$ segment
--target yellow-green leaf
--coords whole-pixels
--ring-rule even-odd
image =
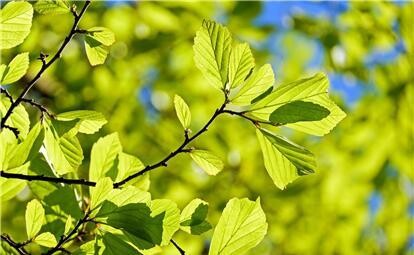
[[[231,103],[238,105],[250,105],[252,100],[262,94],[272,86],[274,82],[274,74],[272,68],[270,64],[266,64],[251,75],[240,89],[231,99]]]
[[[314,173],[316,169],[316,162],[313,154],[306,149],[293,143],[282,137],[262,129],[257,129],[257,136],[262,150],[265,167],[276,186],[281,189],[285,188],[287,184],[291,183],[301,175],[304,175]]]
[[[176,113],[178,118],[184,129],[188,129],[190,127],[191,119],[191,113],[189,108],[185,101],[180,97],[181,96],[176,95],[174,97],[174,104]]]
[[[60,0],[38,0],[34,5],[34,10],[41,14],[50,14],[48,15],[60,14],[69,13],[70,9],[67,4],[66,1]]]
[[[54,247],[57,245],[57,241],[55,237],[52,233],[48,232],[44,232],[34,238],[33,242],[38,244],[42,246],[49,247]]]
[[[28,203],[26,207],[25,217],[26,225],[26,230],[28,238],[29,239],[31,239],[35,237],[39,232],[41,228],[45,218],[45,212],[42,205],[41,204],[38,200],[34,199]]]
[[[249,111],[256,117],[265,120],[269,120],[271,114],[280,107],[290,102],[298,100],[317,104],[327,109],[330,113],[327,117],[320,120],[312,121],[304,121],[288,124],[285,126],[307,133],[320,136],[324,135],[330,132],[346,115],[334,102],[329,99],[328,92],[329,81],[325,74],[321,73],[318,73],[311,77],[302,79],[289,83],[280,85],[270,94],[253,105]]]
[[[192,150],[190,154],[191,158],[195,161],[198,166],[204,170],[207,174],[211,175],[215,175],[221,171],[223,169],[224,165],[220,158],[219,158],[210,152],[205,150]]]
[[[0,11],[0,49],[8,49],[16,46],[22,43],[29,33],[32,24],[33,10],[31,4],[26,2],[20,1],[19,2],[11,1],[4,6]]]
[[[243,83],[250,72],[255,66],[254,59],[248,44],[243,42],[242,44],[238,44],[232,49],[229,62],[229,84],[231,88],[235,88]]]
[[[89,179],[92,181],[97,181],[103,177],[106,177],[108,172],[115,164],[115,160],[117,156],[121,151],[122,147],[117,133],[113,133],[101,138],[93,145],[91,153],[91,157],[89,173]]]
[[[266,217],[260,205],[260,199],[258,199],[254,202],[246,198],[241,199],[233,198],[227,204],[214,231],[209,253],[209,255],[225,255],[244,254],[261,242],[267,231]]]
[[[93,210],[101,204],[108,196],[111,192],[113,188],[113,184],[112,180],[108,177],[103,178],[96,182],[97,183],[95,187],[90,187],[91,193],[91,199],[90,206],[91,210]]]
[[[194,41],[194,59],[197,66],[211,85],[219,89],[224,89],[228,78],[228,67],[231,50],[231,41],[232,43],[231,35],[227,28],[219,24],[212,21],[208,21],[204,20],[201,28],[197,32]]]
[[[26,51],[25,53],[18,54],[17,56],[13,58],[11,62],[4,69],[4,71],[0,71],[1,84],[9,84],[19,80],[21,78],[25,75],[29,66],[29,55]]]

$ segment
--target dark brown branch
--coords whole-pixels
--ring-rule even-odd
[[[88,186],[95,186],[96,184],[95,182],[84,180],[86,179],[68,179],[60,177],[52,177],[41,175],[31,175],[12,173],[4,172],[6,171],[2,170],[0,172],[0,176],[4,178],[15,179],[25,180],[30,181],[43,181],[57,183],[74,184],[78,184]]]
[[[41,112],[43,117],[44,113],[45,114],[49,116],[50,118],[54,118],[54,115],[49,112],[47,108],[46,108],[42,105],[36,102],[32,99],[23,98],[22,101],[22,102],[27,103],[34,107],[39,109]]]
[[[169,241],[174,245],[181,255],[185,255],[185,251],[172,239]]]
[[[68,36],[64,40],[62,44],[53,57],[47,62],[42,62],[44,63],[39,71],[33,79],[28,83],[19,96],[11,105],[4,116],[1,120],[0,125],[0,129],[7,127],[6,122],[10,116],[13,112],[13,111],[23,100],[32,87],[33,87],[45,71],[59,58],[60,58],[61,54],[67,45],[76,33],[77,28],[80,21],[83,15],[90,4],[90,0],[86,0],[84,6],[79,14],[75,13],[77,12],[73,8],[72,12],[74,15],[74,22],[70,32]]]
[[[79,220],[71,232],[70,232],[66,235],[62,235],[59,241],[56,246],[51,249],[45,253],[43,254],[46,255],[51,255],[58,251],[66,250],[62,247],[68,240],[70,240],[72,236],[76,234],[81,226],[85,223],[89,221],[89,212],[87,212],[83,218]]]
[[[23,243],[18,243],[12,240],[10,236],[6,234],[2,234],[1,236],[1,240],[5,241],[7,243],[13,248],[21,255],[28,255],[29,253],[25,250],[23,246],[29,243],[31,241],[27,241]]]
[[[190,137],[186,136],[185,139],[181,145],[167,156],[159,162],[152,165],[148,165],[143,169],[127,177],[119,182],[115,183],[114,182],[114,187],[117,188],[123,185],[129,181],[142,175],[151,170],[158,168],[162,166],[166,167],[169,160],[174,157],[178,154],[185,152],[188,152],[188,149],[186,149],[186,146],[195,139],[202,134],[208,130],[208,128],[211,124],[220,114],[224,113],[224,109],[227,104],[227,100],[226,101],[219,109],[218,108],[210,119],[197,133]]]

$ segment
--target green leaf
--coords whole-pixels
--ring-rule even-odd
[[[270,114],[269,120],[273,123],[278,123],[282,124],[293,123],[303,121],[317,121],[322,119],[326,117],[330,114],[329,110],[319,105],[310,102],[300,101],[292,101],[278,108]]]
[[[22,180],[1,178],[0,181],[0,197],[2,202],[9,200],[14,197],[23,190],[26,185],[26,181]],[[26,174],[30,163],[26,163],[25,165],[11,169],[8,169],[7,172],[11,173]]]
[[[58,14],[62,14],[69,13],[70,9],[65,1],[61,0],[38,0],[34,5],[34,10],[41,14],[47,14],[51,15]]]
[[[39,121],[31,130],[24,141],[16,145],[14,149],[8,154],[9,161],[7,167],[1,168],[3,169],[12,168],[20,166],[34,158],[36,154],[38,154],[42,144],[44,138],[44,134],[42,126]]]
[[[260,198],[255,201],[251,201],[246,198],[241,199],[233,198],[227,204],[214,231],[210,248],[209,255],[219,255],[244,254],[249,250],[259,244],[264,237],[267,231],[266,217],[260,205]]]
[[[22,104],[21,104],[15,108],[10,116],[6,122],[7,125],[17,128],[19,132],[19,138],[22,139],[26,138],[27,135],[29,131],[30,126],[30,122],[28,114],[26,110]],[[2,116],[4,116],[9,108],[11,104],[8,98],[2,94],[0,94],[0,111]]]
[[[126,242],[120,237],[116,235],[109,233],[105,233],[103,236],[103,243],[105,247],[105,248],[102,254],[105,255],[116,255],[120,254],[125,255],[137,255],[142,254],[139,252],[132,246]]]
[[[19,80],[20,79],[25,75],[29,66],[29,55],[26,51],[25,53],[18,54],[17,56],[13,58],[11,62],[3,69],[5,70],[0,72],[1,84],[9,84]]]
[[[198,198],[193,200],[182,210],[180,218],[180,225],[181,230],[194,235],[199,235],[211,229],[211,225],[206,221],[206,219],[208,212],[208,203]]]
[[[57,132],[53,125],[49,124],[44,124],[45,131],[45,135],[44,144],[47,157],[48,161],[52,166],[54,170],[58,175],[62,175],[71,172],[75,172],[81,163],[83,159],[83,152],[80,144],[78,139],[69,132],[64,134],[60,138]]]
[[[97,181],[103,177],[106,177],[108,173],[115,164],[115,160],[117,156],[121,151],[122,147],[120,143],[119,138],[117,133],[113,133],[101,138],[93,145],[91,153],[91,157],[89,173],[89,179],[92,181]]]
[[[314,156],[311,152],[300,146],[293,143],[282,137],[262,129],[257,129],[257,136],[263,153],[264,163],[266,169],[276,186],[281,189],[285,189],[286,185],[292,182],[301,175],[304,175],[314,173],[316,169],[316,162]]]
[[[26,229],[28,239],[31,239],[35,237],[39,232],[45,219],[45,212],[42,205],[41,204],[38,200],[34,199],[27,204],[25,213]]]
[[[34,238],[33,242],[38,244],[42,246],[49,247],[54,247],[57,245],[57,241],[55,237],[52,233],[48,232],[44,232]]]
[[[85,40],[85,48],[88,59],[91,65],[93,66],[104,63],[108,53],[108,46],[114,43],[115,39],[112,31],[106,28],[102,27],[96,27],[88,29],[88,33],[85,37],[84,42]]]
[[[115,38],[114,34],[110,29],[103,27],[94,27],[87,30],[88,34],[89,35],[102,44],[106,46],[110,46],[111,45],[115,42]]]
[[[233,98],[232,96],[230,100],[233,104],[240,105],[250,105],[252,100],[261,95],[273,85],[274,81],[274,74],[272,68],[270,64],[266,64],[259,69],[259,70],[255,72],[249,77],[245,83],[236,94]]]
[[[232,49],[229,62],[229,84],[231,88],[235,88],[243,83],[250,72],[255,66],[254,59],[248,44],[243,42],[242,44],[238,44]]]
[[[73,226],[72,220],[72,216],[71,218],[70,214],[66,220],[65,224],[64,233],[65,235],[69,233],[69,232]]]
[[[177,206],[173,201],[165,199],[156,199],[151,202],[151,217],[155,218],[160,215],[164,216],[163,217],[163,221],[162,225],[163,229],[162,234],[162,240],[160,244],[162,246],[170,244],[170,240],[174,234],[180,227],[180,211]]]
[[[197,31],[193,46],[194,54],[194,58],[197,68],[202,72],[204,76],[210,83],[210,84],[219,89],[224,89],[228,78],[228,68],[232,42],[231,35],[227,28],[219,24],[212,21],[208,21],[204,20],[201,28]]]
[[[22,43],[29,33],[32,23],[33,9],[30,3],[18,1],[18,2],[13,1],[6,4],[0,12],[0,49],[8,49],[16,46]]]
[[[100,206],[103,201],[107,198],[113,189],[113,183],[112,181],[108,176],[97,181],[97,183],[95,187],[90,187],[91,193],[91,197],[90,206],[91,210],[93,210],[99,206]]]
[[[346,115],[334,102],[330,100],[327,93],[329,82],[325,74],[321,73],[318,73],[311,77],[299,80],[286,84],[281,85],[273,92],[269,95],[252,106],[249,111],[256,117],[265,120],[269,120],[270,116],[275,110],[292,101],[303,101],[317,104],[329,110],[330,114],[321,120],[311,121],[304,121],[288,124],[286,126],[294,129],[314,135],[322,136],[330,132]]]
[[[151,200],[151,196],[149,192],[146,192],[136,187],[132,186],[127,187],[122,189],[113,189],[110,193],[106,198],[107,201],[104,201],[99,211],[96,215],[96,217],[102,218],[106,217],[117,210],[117,208],[130,204],[142,203],[150,205]]]
[[[141,250],[148,249],[160,244],[163,239],[163,222],[166,213],[164,212],[154,216],[147,204],[139,203],[129,203],[129,204],[116,208],[108,217],[106,221],[108,225],[120,230],[126,235],[129,240]]]
[[[220,158],[214,155],[210,152],[205,150],[192,150],[190,153],[191,158],[193,159],[198,166],[204,170],[207,174],[211,175],[215,175],[221,171],[223,169],[224,165]]]
[[[136,157],[123,152],[120,152],[118,156],[118,168],[117,166],[118,172],[115,181],[118,182],[135,173],[145,168],[144,164]],[[146,176],[141,176],[132,180],[127,183],[130,185],[134,185],[139,182],[143,180],[148,179],[148,175],[144,175]]]
[[[176,95],[174,97],[174,105],[177,116],[184,129],[188,129],[190,127],[191,121],[191,113],[189,108],[185,101],[180,97],[180,96]]]
[[[80,122],[78,129],[78,132],[88,134],[92,134],[98,131],[101,127],[107,123],[107,121],[104,116],[100,113],[95,111],[82,110],[78,110],[76,111],[72,111],[59,114],[56,117],[57,120],[62,121],[66,121],[79,120]]]

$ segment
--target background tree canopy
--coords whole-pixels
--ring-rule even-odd
[[[124,152],[134,155],[149,164],[169,154],[183,139],[183,131],[174,109],[175,94],[179,94],[191,108],[191,120],[194,130],[199,130],[222,102],[220,92],[209,86],[193,60],[193,37],[204,19],[215,20],[227,26],[235,40],[249,43],[258,67],[271,62],[277,85],[312,76],[320,70],[328,74],[335,102],[347,113],[347,117],[328,135],[322,138],[285,128],[280,128],[279,133],[314,152],[318,165],[316,173],[298,179],[283,190],[277,189],[265,170],[259,143],[251,123],[227,116],[220,117],[209,129],[208,135],[200,136],[195,142],[196,148],[207,148],[224,162],[224,169],[213,179],[186,156],[178,155],[166,168],[150,172],[150,183],[145,178],[140,185],[148,186],[153,199],[172,199],[182,209],[196,197],[209,202],[208,220],[216,227],[227,201],[234,197],[246,197],[255,202],[258,196],[267,219],[268,231],[264,240],[249,254],[407,254],[414,251],[414,173],[413,166],[414,112],[413,27],[413,4],[408,2],[174,2],[96,1],[91,5],[81,21],[80,28],[105,27],[113,31],[116,40],[101,36],[103,47],[111,44],[105,64],[90,67],[103,59],[99,55],[90,62],[90,48],[97,41],[91,36],[84,45],[83,35],[76,35],[58,61],[50,67],[30,92],[30,96],[55,113],[84,109],[101,112],[108,122],[97,134],[79,136],[84,154],[84,163],[79,170],[79,176],[88,177],[92,146],[101,136],[117,132]],[[35,13],[29,35],[20,46],[1,52],[1,63],[9,63],[20,52],[29,52],[31,61],[27,74],[16,84],[7,88],[11,94],[16,94],[36,74],[43,62],[34,60],[40,53],[53,54],[73,24],[71,15],[52,16]],[[13,199],[1,203],[1,229],[19,241],[26,241],[25,216],[26,204],[34,197],[28,187]],[[182,231],[174,239],[190,254],[206,254],[213,232],[209,231],[202,235],[189,237]],[[45,197],[50,205],[65,199],[61,194]],[[39,119],[36,110],[27,108],[33,121]],[[175,247],[166,247],[165,254],[177,254]],[[71,217],[80,219],[81,211],[70,211]],[[202,208],[203,202],[193,201],[194,208]],[[119,219],[107,218],[115,224],[124,224]],[[180,122],[186,128],[186,117],[181,117]],[[235,207],[242,200],[230,200]],[[51,187],[39,185],[36,189],[47,189]],[[102,240],[116,240],[111,235]],[[36,236],[36,226],[32,226],[31,230]],[[62,210],[71,210],[67,203]],[[188,226],[187,231],[198,231]]]

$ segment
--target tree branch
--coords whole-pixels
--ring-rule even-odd
[[[12,240],[10,236],[6,234],[2,234],[1,236],[1,240],[5,241],[7,243],[13,248],[21,255],[28,255],[29,253],[25,250],[23,246],[27,244],[29,242],[19,243],[18,243]]]
[[[11,128],[5,124],[15,108],[22,102],[27,94],[30,90],[36,83],[45,71],[59,58],[60,58],[61,54],[67,45],[76,33],[77,28],[80,21],[86,10],[92,1],[86,0],[81,12],[78,15],[74,9],[73,12],[74,18],[74,22],[70,32],[68,36],[64,40],[62,44],[55,54],[48,62],[44,61],[42,67],[36,75],[26,86],[16,100],[12,103],[4,116],[1,120],[0,125],[0,129],[5,128]]]
[[[39,109],[41,111],[42,117],[45,114],[49,116],[50,118],[54,118],[54,115],[49,112],[47,108],[40,104],[36,102],[32,99],[23,98],[22,101],[22,102],[27,103],[34,107]]]
[[[114,183],[114,188],[118,188],[120,187],[129,181],[138,177],[144,174],[149,171],[162,167],[166,167],[169,160],[173,158],[177,155],[181,153],[186,153],[191,152],[191,149],[186,148],[191,142],[201,135],[207,131],[209,127],[218,116],[225,113],[232,115],[238,116],[248,120],[254,124],[255,126],[259,126],[261,124],[266,124],[274,126],[281,126],[282,124],[265,121],[257,120],[245,115],[244,112],[238,112],[230,110],[226,110],[227,99],[215,112],[209,120],[197,133],[190,137],[187,131],[185,133],[185,138],[181,145],[161,160],[151,165],[148,165],[143,169],[133,174],[118,182]],[[90,181],[83,179],[69,179],[61,177],[52,177],[41,175],[31,175],[12,173],[5,172],[4,170],[0,170],[0,176],[4,178],[27,180],[28,181],[43,181],[57,183],[72,184],[76,184],[88,186],[95,186],[97,182]]]
[[[222,105],[220,108],[218,108],[210,119],[197,133],[190,137],[189,138],[188,133],[185,137],[185,139],[182,144],[162,160],[154,164],[150,165],[148,165],[143,169],[135,173],[116,183],[114,183],[114,187],[117,188],[123,185],[129,181],[142,175],[151,170],[158,168],[162,166],[166,167],[169,160],[179,154],[184,152],[188,152],[188,149],[185,148],[187,145],[199,136],[208,130],[208,128],[211,124],[220,114],[224,113],[224,109],[227,104],[227,99]]]
[[[64,248],[62,246],[69,240],[70,240],[72,236],[76,234],[81,226],[85,223],[89,221],[88,216],[89,218],[89,212],[87,212],[83,218],[79,220],[75,226],[70,233],[67,234],[69,235],[62,235],[59,241],[56,246],[51,249],[45,253],[43,254],[46,255],[51,255],[58,251],[60,251]]]
[[[96,184],[95,182],[84,180],[86,179],[68,179],[61,177],[52,177],[41,175],[31,175],[12,173],[4,172],[6,171],[2,170],[0,172],[0,176],[4,178],[11,179],[17,179],[31,181],[43,181],[57,183],[74,184],[78,184],[88,186],[95,186]]]
[[[185,251],[172,239],[169,241],[174,245],[181,255],[185,255]]]

